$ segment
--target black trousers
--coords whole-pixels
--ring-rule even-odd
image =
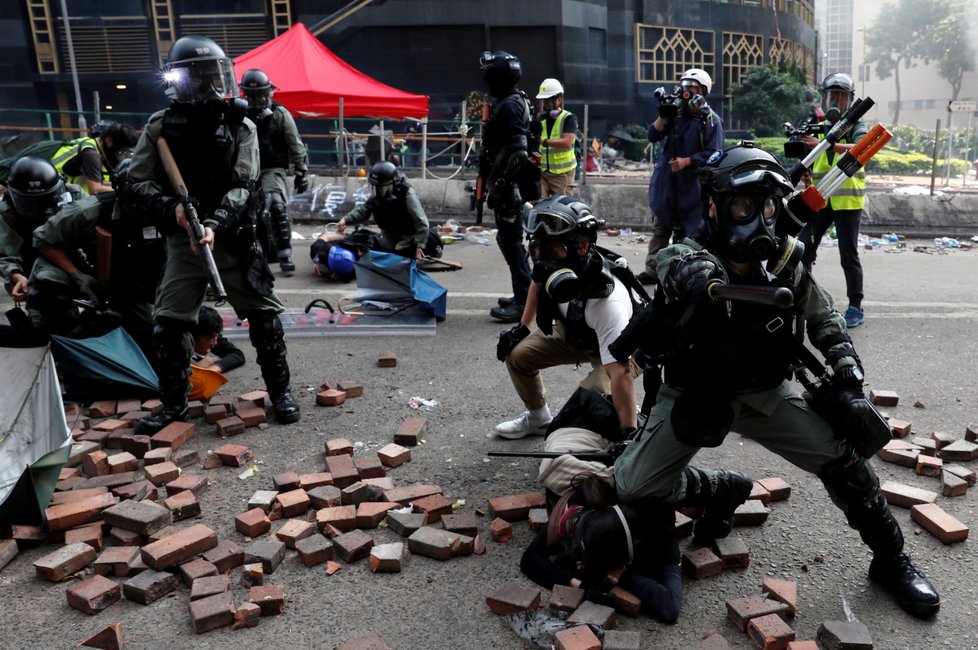
[[[851,306],[860,307],[863,297],[863,271],[859,257],[858,246],[859,228],[862,210],[834,210],[828,205],[805,225],[798,235],[798,239],[805,245],[804,265],[811,271],[817,256],[817,249],[822,238],[831,226],[835,225],[841,264],[846,282],[848,299]]]

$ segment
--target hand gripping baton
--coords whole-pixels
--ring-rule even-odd
[[[721,300],[765,305],[785,309],[790,308],[794,301],[793,292],[787,287],[758,286],[744,285],[732,285],[716,280],[707,287],[707,295],[716,302]]]
[[[179,196],[179,199],[184,206],[190,227],[190,233],[193,244],[198,248],[207,272],[218,304],[222,303],[228,298],[210,247],[199,243],[205,235],[205,230],[199,219],[196,209],[190,200],[189,194],[171,150],[163,137],[159,137],[157,141],[157,150],[171,184]]]

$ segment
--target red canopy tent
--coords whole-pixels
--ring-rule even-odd
[[[298,117],[334,118],[339,116],[339,99],[343,98],[343,117],[373,117],[397,119],[427,117],[429,109],[428,96],[411,94],[386,85],[358,71],[331,52],[301,23],[296,23],[287,31],[276,38],[236,58],[234,64],[239,83],[242,73],[256,67],[266,72],[276,87],[274,99]]]

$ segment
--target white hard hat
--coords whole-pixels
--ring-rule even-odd
[[[557,79],[551,78],[547,78],[541,83],[538,94],[536,96],[537,99],[546,99],[558,95],[563,94],[564,90],[562,84]]]
[[[694,81],[700,85],[705,90],[705,94],[709,96],[712,86],[712,79],[708,73],[705,70],[697,68],[692,68],[686,70],[682,75],[680,81],[689,79]]]

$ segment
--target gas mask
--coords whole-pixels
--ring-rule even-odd
[[[764,261],[767,272],[779,279],[785,280],[792,277],[804,254],[804,245],[792,236],[778,237],[775,233],[775,226],[782,204],[780,196],[761,193],[738,193],[722,199],[717,207],[717,226],[719,242],[725,256],[736,262]]]
[[[534,262],[532,274],[533,280],[558,304],[569,302],[576,298],[601,298],[609,296],[613,288],[613,277],[603,269],[603,261],[600,255],[589,245],[584,253],[580,253],[579,244],[541,237],[532,237],[530,243],[530,255]]]
[[[680,98],[684,109],[687,114],[691,116],[696,114],[702,108],[706,105],[706,99],[701,93],[701,88],[697,83],[687,80],[681,81],[681,89]]]
[[[561,109],[557,104],[556,98],[548,98],[540,101],[540,109],[539,114],[546,117],[551,120],[555,120],[560,115]]]
[[[840,89],[829,89],[822,92],[822,109],[825,114],[825,119],[832,124],[837,123],[841,116],[850,106],[851,97],[848,91]]]

